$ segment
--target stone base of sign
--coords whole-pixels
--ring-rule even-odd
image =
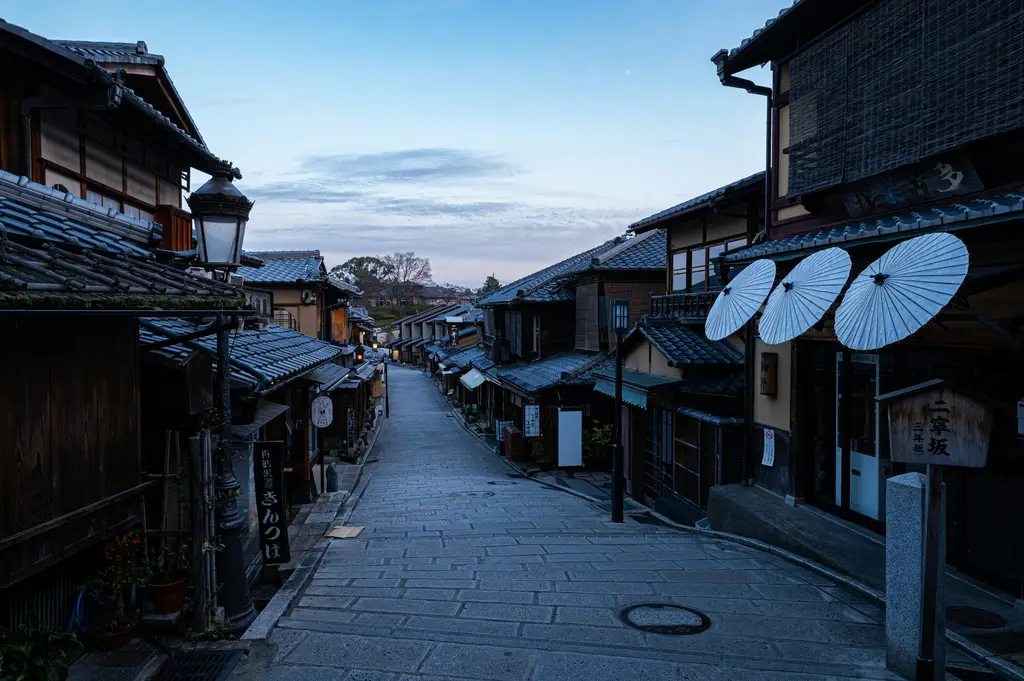
[[[886,664],[888,670],[909,678],[914,678],[920,639],[927,477],[919,473],[908,473],[890,478],[886,483]],[[946,631],[944,590],[946,538],[945,529],[945,486],[942,492],[942,522],[938,569],[935,648],[933,655],[937,680],[945,678],[945,657]]]

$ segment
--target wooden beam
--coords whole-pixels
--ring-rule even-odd
[[[145,482],[83,507],[5,538],[0,539],[0,551],[60,527],[71,521],[93,513],[128,498],[142,494],[153,482]]]

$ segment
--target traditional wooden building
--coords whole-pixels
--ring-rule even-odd
[[[348,342],[352,336],[352,329],[348,319],[351,299],[362,296],[359,288],[336,277],[328,276],[323,257],[318,250],[306,251],[249,251],[245,255],[262,262],[256,267],[238,267],[237,274],[243,277],[245,286],[270,292],[273,297],[273,323],[289,328],[322,340]]]
[[[141,523],[146,488],[140,410],[145,379],[140,368],[139,318],[172,315],[189,319],[243,311],[246,302],[240,288],[193,276],[171,263],[171,254],[191,250],[191,217],[182,207],[182,191],[189,189],[191,168],[208,173],[226,164],[206,147],[172,84],[160,56],[150,54],[144,43],[128,45],[52,41],[0,20],[0,188],[0,410],[0,625],[12,625],[34,616],[57,629],[66,625],[75,590],[96,566],[104,540]]]
[[[459,308],[459,304],[442,304],[413,314],[398,320],[391,325],[396,332],[396,336],[388,344],[396,360],[408,363],[422,363],[425,359],[425,353],[419,350],[435,340],[433,335],[435,331],[433,320],[438,317]]]
[[[605,364],[616,339],[611,328],[610,301],[622,298],[630,300],[630,320],[636,323],[648,312],[651,294],[665,291],[666,234],[655,228],[632,238],[619,237],[480,297],[476,304],[484,310],[484,357],[495,365],[481,371],[489,385],[482,384],[482,401],[491,431],[509,423],[522,430],[526,404],[540,407],[540,429],[532,429],[526,444],[532,454],[553,461],[557,459],[558,409],[583,409],[588,426],[592,419],[611,421],[609,401],[593,392],[594,370]]]
[[[723,283],[713,264],[721,253],[746,247],[759,230],[764,176],[761,172],[689,200],[632,224],[631,229],[640,236],[660,229],[667,235],[665,267],[661,274],[668,294],[651,296],[648,312],[624,339],[623,438],[627,483],[632,497],[681,522],[692,523],[704,515],[712,486],[741,480],[743,456],[744,339],[742,333],[721,341],[708,341],[703,329],[707,314]],[[595,390],[609,396],[614,396],[614,370],[599,369]]]
[[[1024,144],[1024,109],[1015,105],[1024,89],[1020,56],[1024,13],[1016,3],[954,3],[931,0],[832,3],[825,0],[805,0],[784,11],[738,48],[714,56],[723,85],[747,88],[739,73],[756,65],[771,64],[770,214],[764,240],[718,258],[729,276],[757,258],[775,259],[782,277],[806,255],[831,246],[843,247],[852,258],[854,275],[901,240],[933,232],[955,232],[971,253],[969,275],[950,305],[930,323],[905,340],[873,352],[853,352],[836,342],[831,311],[813,328],[791,342],[770,347],[758,340],[751,353],[747,377],[753,383],[762,364],[777,367],[777,384],[749,395],[754,423],[747,453],[747,471],[757,485],[747,493],[766,501],[762,489],[884,532],[885,479],[915,467],[892,462],[886,418],[875,397],[932,378],[951,379],[998,404],[986,468],[946,470],[948,563],[1022,597],[1024,593],[1024,534],[1007,531],[1009,519],[1024,517],[1024,448],[1018,414],[1024,358],[1020,351],[1024,285],[1020,232],[1024,211],[1024,169],[1016,160]],[[775,457],[770,466],[762,464],[762,443],[767,431],[774,435]],[[730,528],[755,534],[772,528]],[[895,41],[878,40],[881,35],[899,36]]]

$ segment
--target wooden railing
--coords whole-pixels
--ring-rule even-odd
[[[652,316],[661,317],[674,317],[682,320],[693,321],[704,321],[717,296],[717,292],[702,292],[700,293],[674,293],[663,295],[651,296],[650,307]]]

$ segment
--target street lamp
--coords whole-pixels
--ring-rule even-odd
[[[247,519],[239,512],[237,500],[241,487],[232,469],[229,447],[232,438],[231,417],[230,359],[227,318],[220,315],[218,322],[221,329],[217,334],[217,378],[220,401],[221,425],[215,479],[215,523],[223,549],[216,553],[218,582],[223,586],[211,585],[218,595],[219,603],[224,609],[228,632],[235,633],[243,631],[254,621],[256,614],[249,590],[242,548],[242,531],[247,525]],[[233,178],[241,179],[241,173],[226,162],[214,168],[211,179],[187,198],[192,214],[197,238],[200,263],[208,270],[221,271],[226,278],[227,272],[239,266],[245,229],[253,203],[232,182]]]
[[[360,344],[355,347],[355,359],[357,363],[362,363],[364,360],[365,350],[364,345]]]
[[[246,225],[253,203],[232,182],[233,178],[241,178],[240,172],[229,164],[223,163],[215,168],[211,178],[186,199],[191,210],[198,243],[199,259],[207,269],[231,269],[239,267]]]
[[[615,379],[615,400],[613,420],[612,461],[613,472],[612,489],[612,522],[623,523],[624,487],[624,469],[623,453],[621,441],[622,393],[622,379],[623,363],[622,346],[624,333],[629,329],[629,308],[628,299],[613,300],[613,326],[616,338]]]

